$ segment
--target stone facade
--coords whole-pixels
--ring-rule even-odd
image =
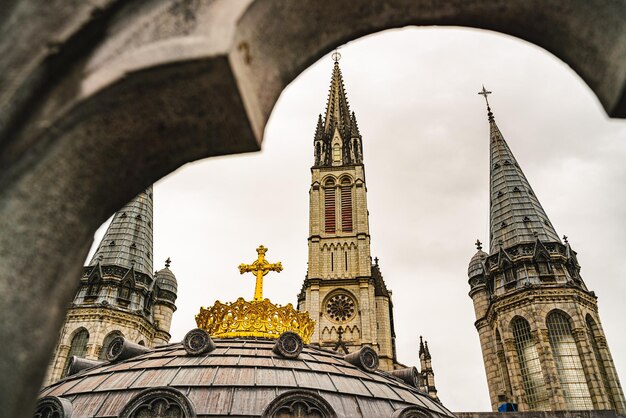
[[[104,360],[108,346],[114,336],[122,336],[130,341],[150,347],[166,344],[170,338],[169,331],[173,313],[176,309],[177,282],[167,263],[164,269],[152,274],[152,253],[153,247],[152,224],[152,188],[148,188],[116,213],[89,265],[84,267],[79,288],[67,313],[52,360],[49,365],[44,384],[48,385],[62,378],[66,373],[70,357],[74,355],[92,360]]]
[[[496,124],[489,106],[488,113],[491,132],[490,221],[490,253],[482,252],[481,242],[477,242],[478,250],[470,262],[468,272],[471,297],[473,301],[492,407],[494,411],[504,402],[516,403],[520,411],[609,410],[622,414],[626,413],[624,396],[600,321],[595,293],[588,289],[580,274],[580,267],[576,255],[566,237],[561,241]],[[490,93],[483,89],[485,96]]]
[[[354,113],[350,112],[339,66],[337,60],[334,65],[325,118],[319,117],[314,142],[315,163],[311,169],[309,249],[307,276],[298,299],[298,308],[309,313],[317,323],[311,342],[333,349],[354,352],[364,345],[372,346],[379,353],[381,369],[393,370],[395,362],[395,349],[391,293],[386,287],[377,260],[373,265],[370,250],[369,217],[367,207],[367,192],[363,162],[362,141]]]
[[[544,411],[526,412],[508,412],[505,414],[506,418],[623,418],[625,414],[620,414],[615,411],[609,410],[594,410],[592,411],[560,411],[548,412]],[[502,413],[478,412],[454,412],[455,416],[459,418],[502,418]]]

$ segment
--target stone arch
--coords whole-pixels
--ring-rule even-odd
[[[335,176],[331,175],[328,175],[324,177],[321,182],[324,187],[335,187],[337,183],[337,180]]]
[[[336,418],[337,415],[331,405],[322,397],[318,394],[311,391],[303,390],[290,390],[278,396],[267,405],[261,416],[264,418],[272,418],[280,416],[298,416],[307,417],[312,416],[324,418]]]
[[[348,174],[346,174],[348,173],[341,175],[339,179],[338,180],[338,184],[343,185],[352,185],[354,182],[353,177]]]
[[[12,416],[31,410],[54,340],[76,286],[71,277],[78,277],[95,229],[113,213],[145,187],[188,162],[205,157],[258,150],[265,124],[282,89],[311,63],[340,43],[382,30],[410,25],[455,25],[497,31],[524,39],[550,51],[573,68],[595,93],[610,116],[626,116],[624,46],[623,42],[625,13],[618,3],[606,2],[601,5],[580,0],[546,3],[539,0],[499,3],[472,0],[450,4],[419,0],[394,0],[375,5],[359,0],[347,7],[325,8],[320,2],[306,1],[293,3],[286,0],[243,2],[196,3],[190,22],[166,22],[161,31],[153,31],[150,22],[163,22],[158,14],[167,12],[154,0],[135,8],[121,6],[117,1],[100,7],[86,1],[67,9],[27,0],[10,4],[0,20],[14,21],[5,39],[29,39],[28,48],[13,48],[3,61],[13,75],[0,96],[0,103],[5,103],[0,139],[3,152],[0,199],[6,204],[0,209],[0,251],[9,255],[3,259],[1,283],[8,290],[0,306],[0,314],[5,319],[0,338],[8,344],[5,357],[0,361],[0,375],[11,377],[0,384],[0,402]],[[24,304],[6,280],[21,279],[32,303]],[[45,335],[40,345],[28,344],[32,334]],[[122,23],[117,31],[106,33],[102,28],[113,23]],[[50,310],[41,310],[37,300],[49,299]],[[327,24],[322,32],[312,21]],[[53,212],[45,208],[57,206],[65,209]],[[56,291],[50,299],[49,290],[54,282]],[[34,238],[66,236],[61,240]],[[98,160],[103,153],[111,157],[104,161]],[[206,100],[218,94],[223,100]],[[212,7],[219,8],[221,13],[210,13]],[[182,121],[172,115],[187,115]],[[200,28],[217,28],[207,33]]]

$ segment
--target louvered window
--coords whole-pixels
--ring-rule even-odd
[[[325,233],[334,233],[336,229],[336,208],[335,187],[324,189],[325,207]]]
[[[352,204],[352,189],[350,185],[341,185],[341,207],[342,229],[343,232],[353,232]]]
[[[588,410],[593,409],[591,398],[584,371],[572,330],[569,319],[562,312],[556,311],[549,314],[546,321],[547,322],[548,334],[553,356],[566,405],[568,410]]]
[[[516,317],[512,322],[512,329],[519,363],[523,386],[527,403],[530,410],[549,410],[550,406],[548,399],[548,395],[536,344],[532,336],[529,323],[524,319],[520,317]]]

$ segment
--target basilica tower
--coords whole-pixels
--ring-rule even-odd
[[[105,360],[109,343],[117,336],[123,336],[132,342],[151,347],[167,343],[170,338],[169,330],[177,296],[177,280],[169,268],[170,264],[169,258],[164,268],[153,274],[153,201],[152,186],[141,193],[115,214],[91,261],[84,269],[76,295],[68,311],[46,379],[46,385],[64,377],[71,357],[77,356],[92,360]]]
[[[500,131],[487,101],[488,118],[490,129],[490,237],[489,253],[482,251],[481,242],[477,242],[478,251],[471,260],[468,269],[470,292],[476,315],[475,325],[479,333],[492,407],[495,412],[501,403],[517,403],[520,411],[599,410],[614,410],[622,414],[626,412],[624,397],[600,321],[595,293],[589,290],[582,278],[576,254],[566,237],[561,240]],[[483,88],[482,95],[491,94]]]
[[[328,348],[352,352],[364,345],[371,345],[379,354],[382,368],[390,371],[393,367],[395,356],[391,293],[386,287],[377,260],[373,265],[370,253],[370,240],[362,140],[354,112],[350,111],[336,52],[325,116],[319,116],[314,137],[314,164],[311,170],[308,269],[307,276],[298,300],[299,309],[307,311],[316,322],[312,342]]]

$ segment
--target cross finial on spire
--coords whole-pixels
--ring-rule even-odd
[[[478,238],[475,244],[477,248],[478,251],[482,250],[482,244]]]
[[[374,260],[376,266],[377,266],[379,265],[379,261],[378,257],[375,257]]]
[[[171,263],[171,259],[168,257],[165,262],[165,267],[168,268],[170,267]]]
[[[478,92],[479,95],[483,95],[486,101],[487,107],[489,108],[488,98],[487,96],[492,93],[491,91],[487,91],[483,84],[482,89],[480,92]]]
[[[491,111],[487,96],[493,92],[486,90],[485,86],[483,84],[482,89],[478,94],[484,96],[487,105],[488,115],[489,121],[493,121],[493,114]]]
[[[339,48],[335,48],[334,52],[332,53],[331,57],[336,64],[337,64],[340,59],[341,59],[341,55],[339,52]]]
[[[563,237],[563,239],[565,244],[568,244],[568,238],[565,234]]]

